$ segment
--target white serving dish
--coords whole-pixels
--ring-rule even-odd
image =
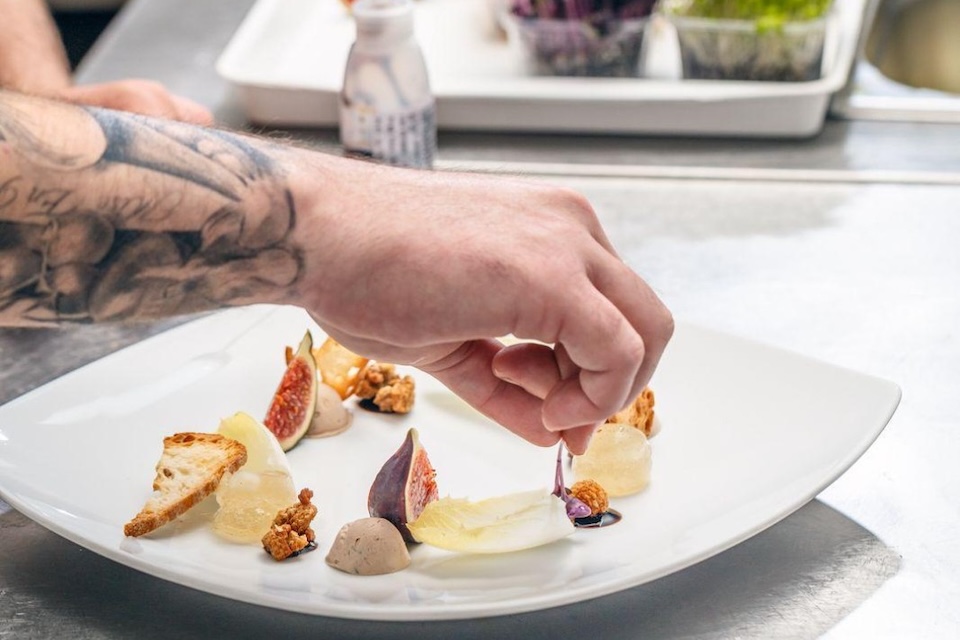
[[[417,34],[425,53],[438,106],[438,123],[442,129],[655,134],[698,134],[772,137],[809,137],[821,130],[831,97],[845,85],[855,56],[866,0],[839,0],[830,19],[822,79],[796,83],[763,83],[716,81],[679,81],[679,58],[675,34],[665,21],[653,20],[646,39],[645,79],[622,79],[535,77],[525,74],[521,58],[494,24],[487,0],[417,0]],[[282,126],[336,126],[338,121],[338,94],[348,51],[354,35],[352,20],[338,0],[258,0],[218,60],[217,71],[233,85],[247,117],[254,122]]]
[[[651,485],[640,494],[612,500],[625,519],[609,529],[580,531],[551,545],[503,555],[474,556],[453,554],[421,545],[412,549],[409,569],[385,576],[357,577],[328,568],[323,558],[342,524],[367,515],[367,491],[380,466],[399,446],[408,427],[416,427],[435,467],[441,495],[478,498],[552,486],[555,450],[533,447],[481,416],[430,377],[414,370],[418,401],[407,416],[372,414],[347,401],[355,416],[352,428],[333,438],[304,440],[287,455],[298,487],[312,487],[320,513],[314,523],[320,551],[278,564],[256,546],[226,543],[210,532],[211,501],[143,539],[124,538],[122,528],[148,498],[163,437],[182,430],[214,431],[221,418],[240,410],[262,417],[284,369],[283,350],[311,327],[318,342],[323,336],[304,311],[292,308],[250,307],[209,316],[114,353],[0,407],[0,499],[60,535],[121,564],[199,590],[250,603],[309,614],[376,620],[466,619],[546,609],[619,591],[676,572],[754,535],[801,507],[852,465],[881,432],[898,404],[901,391],[892,383],[734,337],[680,323],[653,380],[662,431],[651,440],[653,463]]]

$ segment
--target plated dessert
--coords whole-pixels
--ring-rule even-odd
[[[309,437],[330,437],[351,425],[349,399],[361,407],[383,413],[412,411],[416,389],[412,376],[400,376],[393,364],[369,362],[328,338],[318,349],[307,331],[296,350],[287,347],[285,369],[261,421],[243,412],[224,418],[215,433],[182,432],[166,437],[151,493],[141,511],[124,528],[124,535],[138,538],[164,526],[213,495],[216,505],[208,521],[212,531],[226,542],[262,547],[276,561],[286,560],[326,545],[326,563],[336,570],[357,575],[379,575],[402,570],[416,563],[416,545],[424,544],[456,553],[499,554],[542,546],[573,534],[578,529],[614,525],[623,515],[610,506],[616,498],[641,491],[650,483],[651,451],[647,438],[656,433],[653,392],[646,388],[632,404],[599,429],[584,455],[568,459],[558,450],[553,483],[476,500],[468,497],[441,496],[442,462],[436,470],[415,428],[408,428],[398,448],[370,481],[366,507],[367,517],[344,523],[333,540],[320,540],[312,527],[315,518],[334,519],[338,515],[323,511],[325,486],[319,493],[297,485],[286,453]],[[564,480],[564,468],[569,461],[577,481],[568,489]]]

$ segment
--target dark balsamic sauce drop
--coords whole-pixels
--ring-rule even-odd
[[[298,551],[293,552],[292,554],[284,559],[290,559],[315,550],[318,548],[318,544],[314,541],[309,541],[306,547]],[[270,556],[270,551],[266,549],[263,550]]]
[[[314,541],[309,541],[306,547],[299,551],[294,552],[291,557],[295,557],[315,550],[318,548],[318,544]]]
[[[359,406],[364,409],[372,412],[381,413],[380,408],[374,403],[373,399],[369,398],[360,399],[358,403]]]
[[[613,509],[608,510],[595,516],[590,516],[574,519],[574,526],[578,528],[599,528],[611,526],[621,521],[623,517],[621,513]]]

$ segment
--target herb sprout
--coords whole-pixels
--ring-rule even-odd
[[[662,11],[677,29],[684,78],[790,82],[813,81],[821,76],[827,23],[823,18],[830,8],[832,0],[663,0]]]
[[[805,21],[817,19],[826,14],[832,4],[832,0],[675,0],[667,2],[666,11],[677,15],[718,19],[748,20],[757,22],[758,30],[775,30],[792,21]]]
[[[644,32],[644,25],[657,0],[512,0],[509,11],[516,19],[518,37],[525,52],[530,70],[537,75],[615,77],[633,77],[637,76]]]
[[[553,494],[561,499],[565,504],[567,516],[572,520],[589,516],[592,513],[590,507],[580,500],[570,494],[565,485],[562,467],[562,456],[564,449],[562,441],[558,447]]]
[[[515,0],[512,5],[512,14],[522,18],[529,18],[592,21],[602,19],[630,19],[643,18],[650,15],[656,0]]]

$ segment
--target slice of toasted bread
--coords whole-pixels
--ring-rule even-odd
[[[246,463],[247,455],[246,448],[241,443],[218,434],[185,432],[164,438],[164,449],[156,468],[157,474],[153,484],[154,492],[138,515],[124,526],[124,535],[135,537],[145,535],[178,517],[215,491],[225,473],[233,473]]]

